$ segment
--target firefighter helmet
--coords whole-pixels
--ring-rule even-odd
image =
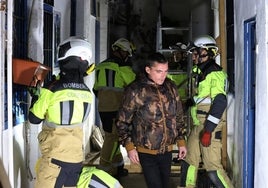
[[[129,55],[128,55],[130,58],[135,50],[135,46],[126,39],[125,38],[121,38],[119,39],[112,44],[112,50],[115,51],[120,49],[120,50],[128,52]]]
[[[193,44],[193,48],[190,50],[193,50],[195,48],[202,48],[207,50],[208,51],[212,52],[212,56],[216,56],[218,51],[218,47],[217,47],[215,39],[208,35],[203,35],[198,37],[194,40]]]
[[[92,56],[92,51],[91,44],[87,41],[81,38],[77,37],[69,37],[69,38],[65,40],[59,45],[58,50],[58,58],[59,66],[61,70],[68,70],[77,69],[82,73],[86,73],[89,67],[92,66],[91,58]]]

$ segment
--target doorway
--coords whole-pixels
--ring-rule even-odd
[[[255,94],[256,72],[256,31],[256,22],[255,18],[244,21],[244,26],[244,69],[244,101],[244,136],[243,141],[244,147],[243,145],[244,150],[243,155],[243,188],[250,188],[254,187],[254,162],[255,154],[254,156],[255,144]]]

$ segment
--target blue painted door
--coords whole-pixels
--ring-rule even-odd
[[[256,47],[255,39],[256,35],[255,31],[256,23],[254,18],[244,22],[244,63],[244,120],[244,139],[243,137],[244,142],[243,165],[243,188],[254,188],[254,161],[255,155],[254,157],[255,145],[255,92],[256,58],[256,52],[255,45]]]

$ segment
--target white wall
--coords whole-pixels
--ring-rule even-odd
[[[100,4],[100,8],[99,13],[100,13],[99,17],[100,25],[100,61],[102,61],[106,59],[107,58],[108,44],[107,45],[108,38],[108,34],[107,36],[108,30],[108,4],[103,0],[99,0]],[[97,61],[96,63],[98,63]]]
[[[236,182],[236,187],[242,187],[243,167],[242,169],[243,145],[243,120],[244,106],[243,108],[244,92],[243,90],[244,86],[244,38],[244,21],[250,18],[256,17],[256,40],[257,44],[256,65],[256,110],[255,145],[255,174],[254,187],[268,187],[268,169],[266,168],[268,165],[268,152],[267,148],[268,138],[268,118],[267,114],[268,108],[267,101],[268,97],[267,94],[268,88],[267,51],[267,2],[265,1],[243,0],[244,1],[234,0],[234,8],[235,18],[234,22],[235,26],[234,36],[235,42],[235,96],[233,120],[234,124],[234,143],[233,147],[234,155],[232,156],[233,160],[233,166],[234,178]]]
[[[258,44],[257,53],[257,62],[256,67],[257,65],[256,84],[256,104],[258,104],[256,111],[257,116],[256,117],[256,131],[255,135],[256,139],[255,146],[255,172],[254,181],[255,187],[268,187],[268,168],[264,168],[268,166],[268,152],[267,148],[268,138],[268,119],[267,115],[268,109],[268,64],[268,57],[267,48],[268,35],[267,37],[268,29],[267,23],[268,19],[268,6],[267,1],[263,1],[258,4],[256,0],[257,24],[256,26],[257,30],[257,46]]]
[[[67,1],[55,0],[54,3],[54,10],[60,12],[61,14],[61,41],[65,40],[66,39],[70,36],[70,21],[71,5],[71,1]]]
[[[29,24],[28,46],[28,56],[35,61],[42,63],[44,59],[43,50],[43,1],[41,0],[32,0],[28,2],[29,17],[28,25]]]

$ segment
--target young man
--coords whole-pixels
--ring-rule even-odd
[[[124,168],[124,162],[123,157],[120,150],[120,146],[118,142],[118,137],[115,125],[118,110],[122,100],[123,91],[126,86],[135,79],[135,74],[133,71],[131,66],[127,60],[132,56],[133,52],[133,45],[126,39],[120,37],[112,46],[113,51],[111,57],[110,57],[96,66],[96,79],[94,87],[94,91],[96,94],[98,101],[98,109],[102,123],[102,126],[105,132],[104,144],[101,150],[100,159],[100,168],[104,170],[113,176],[117,178],[128,175],[128,170]]]
[[[38,139],[42,156],[41,157],[38,163],[37,176],[35,186],[37,188],[44,188],[53,187],[57,188],[68,187],[75,187],[82,169],[83,153],[83,123],[87,119],[91,106],[93,96],[89,89],[84,82],[84,77],[90,65],[93,65],[90,60],[92,56],[91,45],[86,41],[82,39],[74,37],[70,37],[59,45],[58,54],[58,59],[60,70],[60,75],[59,79],[53,82],[46,87],[41,88],[40,95],[37,100],[32,106],[29,113],[29,121],[33,124],[38,124],[43,122],[42,131],[38,134]]]
[[[194,64],[193,71],[195,87],[196,93],[193,98],[195,104],[191,108],[191,113],[193,121],[193,127],[187,142],[188,154],[182,164],[181,186],[189,188],[196,187],[197,173],[201,157],[205,168],[209,177],[216,187],[221,188],[232,188],[233,186],[222,166],[221,161],[221,150],[222,146],[221,139],[221,134],[223,123],[223,115],[227,105],[227,99],[226,97],[228,85],[227,75],[220,66],[216,63],[214,58],[217,54],[218,49],[216,45],[216,42],[212,37],[205,35],[197,38],[194,42],[194,47],[191,49],[192,53],[192,59]]]
[[[183,111],[182,106],[175,83],[166,77],[168,72],[168,62],[162,54],[158,53],[154,53],[148,57],[144,69],[144,73],[140,74],[138,78],[127,87],[124,93],[122,106],[119,110],[119,115],[117,123],[117,127],[120,141],[126,149],[128,153],[128,156],[132,163],[141,164],[146,183],[148,188],[164,188],[169,187],[169,179],[171,168],[173,144],[177,143],[179,150],[179,158],[182,159],[186,156],[186,150],[184,138],[185,134],[185,130],[183,118]]]

